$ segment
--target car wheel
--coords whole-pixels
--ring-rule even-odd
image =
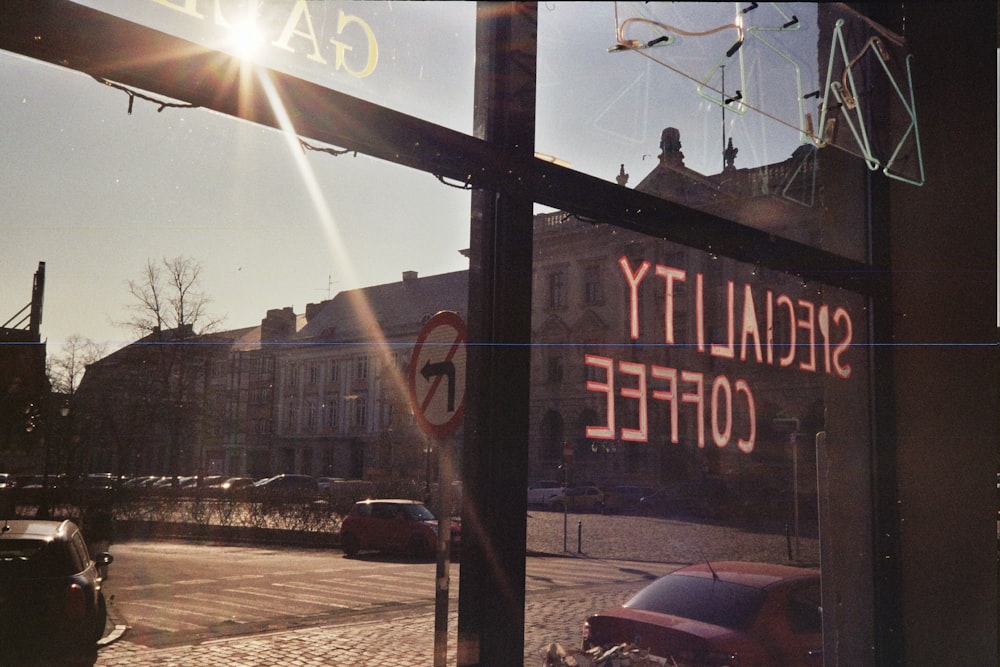
[[[347,535],[342,537],[342,545],[345,556],[349,558],[355,557],[359,551],[359,543],[357,538],[352,535]]]
[[[105,628],[107,621],[107,609],[106,600],[102,591],[98,595],[98,605],[97,614],[95,622],[94,635],[94,643],[98,642],[103,637]]]

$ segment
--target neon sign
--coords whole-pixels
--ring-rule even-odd
[[[661,280],[664,294],[663,344],[684,345],[710,357],[822,374],[844,380],[851,378],[852,368],[846,357],[853,339],[853,323],[849,312],[844,308],[761,289],[747,282],[738,288],[733,280],[726,281],[724,342],[706,341],[705,275],[699,272],[691,276],[684,269],[642,261],[636,268],[624,256],[617,261],[628,289],[628,326],[630,339],[638,341],[642,333],[640,311],[640,290],[646,280]],[[593,354],[583,355],[589,378],[603,375],[604,379],[587,379],[586,390],[604,395],[606,423],[585,426],[586,438],[610,440],[619,437],[626,442],[649,442],[649,411],[663,403],[670,421],[670,443],[678,444],[681,409],[694,410],[698,447],[705,448],[709,435],[716,446],[725,448],[734,440],[740,452],[752,453],[757,435],[756,404],[750,383],[744,378],[721,374],[712,378],[699,371],[624,360]],[[676,320],[678,286],[691,278],[695,289],[685,291],[693,318],[693,341],[680,340]],[[634,405],[634,427],[618,427],[616,409]]]

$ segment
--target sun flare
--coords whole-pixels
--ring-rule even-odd
[[[240,23],[233,25],[230,30],[229,43],[230,49],[234,55],[243,60],[251,60],[259,51],[264,39],[263,33],[259,30],[254,20],[248,19]]]

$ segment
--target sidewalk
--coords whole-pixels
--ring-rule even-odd
[[[433,662],[434,616],[432,611],[414,616],[290,630],[215,640],[192,646],[152,649],[130,643],[127,635],[99,650],[97,667],[203,667],[210,664],[231,667],[328,667],[429,667]],[[755,560],[788,563],[789,547],[795,554],[795,534],[749,532],[689,522],[614,515],[578,514],[532,511],[527,518],[527,542],[529,554],[567,557],[683,564],[704,560]],[[544,653],[553,641],[568,646],[579,646],[582,621],[592,612],[620,604],[646,582],[629,585],[562,590],[528,596],[525,609],[525,667],[541,666]],[[799,536],[799,565],[818,564],[818,539]],[[457,610],[452,605],[449,624],[449,665],[455,665]]]
[[[215,640],[192,646],[151,649],[129,643],[126,638],[98,651],[98,667],[204,667],[210,665],[237,667],[427,667],[433,663],[434,613],[429,612],[416,616],[387,620],[369,620],[342,625],[315,627]],[[542,665],[542,656],[553,641],[568,646],[579,646],[582,620],[592,611],[620,604],[644,583],[637,583],[632,587],[581,592],[575,590],[531,600],[526,604],[525,667]],[[457,610],[451,607],[448,642],[448,665],[456,665],[457,627]]]

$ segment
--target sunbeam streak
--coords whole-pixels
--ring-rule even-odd
[[[357,276],[339,229],[315,174],[300,144],[298,136],[278,92],[264,69],[254,67],[269,103],[273,110],[301,178],[306,187],[319,222],[335,262],[343,269],[351,284],[358,283]],[[405,395],[408,390],[406,381],[399,367],[393,361],[391,350],[380,324],[361,289],[347,291],[347,296],[358,320],[378,352],[382,368],[398,391]]]

